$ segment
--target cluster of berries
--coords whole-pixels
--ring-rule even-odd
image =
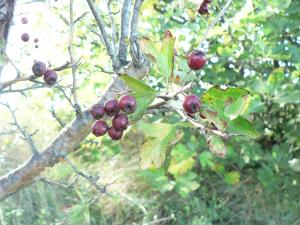
[[[212,0],[203,0],[203,1],[198,10],[198,13],[204,15],[210,14],[209,13],[208,4],[212,2]]]
[[[128,118],[126,114],[130,114],[135,112],[136,108],[136,100],[134,96],[128,95],[124,95],[118,101],[114,99],[107,101],[104,105],[104,107],[99,104],[93,105],[90,112],[94,119],[97,119],[92,126],[92,133],[97,137],[105,135],[107,133],[112,140],[120,140],[123,135],[123,131],[127,129],[129,122]],[[108,117],[113,117],[111,122],[111,126],[109,127],[106,121],[102,119],[105,113]],[[124,113],[120,113],[121,110]]]
[[[23,33],[21,36],[22,41],[27,42],[29,41],[30,37],[28,33]],[[26,17],[22,17],[21,19],[21,23],[23,24],[27,24],[28,23],[28,19]],[[37,42],[38,44],[39,40],[40,39],[36,38],[34,40],[35,45],[36,43],[35,48],[38,48]]]
[[[57,73],[53,70],[47,69],[46,64],[40,61],[35,61],[32,67],[32,71],[35,77],[39,77],[43,76],[44,82],[50,85],[51,85],[55,84],[57,80]]]

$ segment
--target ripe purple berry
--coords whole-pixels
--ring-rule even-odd
[[[34,40],[34,43],[38,43],[39,41],[38,37],[37,39],[36,37]]]
[[[104,112],[104,107],[99,104],[95,104],[95,106],[94,104],[90,110],[91,115],[92,113],[93,118],[97,120],[101,119],[104,115],[105,111]]]
[[[108,129],[108,126],[106,122],[102,120],[98,120],[97,122],[96,120],[92,126],[92,132],[96,137],[105,135]]]
[[[30,38],[28,33],[23,33],[21,36],[22,41],[27,42],[29,41],[29,37]]]
[[[203,68],[206,63],[206,60],[205,55],[202,51],[198,50],[195,50],[188,54],[187,58],[188,62],[188,66],[193,70],[198,70],[202,68]]]
[[[127,113],[131,113],[135,112],[136,108],[136,100],[134,96],[129,95],[126,95],[122,96],[119,100],[119,108],[123,111]]]
[[[121,139],[123,135],[123,131],[122,130],[118,130],[113,127],[110,127],[108,130],[108,134],[112,140],[119,140]]]
[[[198,97],[199,96],[193,95],[189,95],[187,96],[186,96],[184,101],[183,103],[183,107],[186,113],[187,112],[188,114],[192,114],[197,112],[200,108],[200,101]]]
[[[119,130],[123,130],[127,129],[128,123],[129,125],[128,117],[126,115],[122,114],[119,114],[115,116],[114,117],[112,121],[112,125],[115,129]]]
[[[22,17],[21,20],[22,25],[23,24],[27,24],[28,23],[28,19],[26,17]]]
[[[114,99],[112,100],[110,100],[105,103],[104,107],[105,113],[109,116],[114,116],[118,114],[120,110],[119,108],[118,101]]]
[[[198,13],[204,15],[209,14],[209,12],[208,5],[205,3],[204,3],[199,7],[198,12]]]
[[[44,77],[43,77],[45,82],[50,85],[53,85],[57,80],[57,75],[55,71],[53,70],[47,70],[44,75]]]
[[[38,77],[43,76],[45,73],[47,69],[46,66],[46,64],[40,61],[35,61],[35,62],[32,67],[32,71],[35,76]]]

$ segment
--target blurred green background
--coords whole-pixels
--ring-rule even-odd
[[[42,183],[36,183],[0,203],[0,225],[42,225],[46,224],[97,225],[127,225],[131,224],[192,225],[300,225],[300,118],[299,114],[300,92],[300,2],[296,0],[248,0],[234,1],[225,15],[211,31],[204,46],[209,62],[203,71],[192,74],[188,71],[185,55],[197,45],[209,23],[225,4],[225,0],[213,1],[208,18],[195,13],[195,2],[184,0],[144,0],[140,25],[140,37],[159,45],[166,30],[170,30],[176,38],[175,46],[176,51],[174,75],[178,84],[193,80],[201,80],[216,85],[225,85],[241,87],[251,91],[251,100],[246,113],[262,136],[256,139],[236,137],[226,141],[228,152],[224,159],[214,156],[208,149],[206,141],[196,128],[186,125],[176,126],[173,136],[166,146],[166,159],[160,168],[140,169],[140,148],[147,139],[147,130],[160,125],[154,122],[174,124],[181,119],[173,113],[148,115],[129,129],[122,141],[113,142],[107,138],[94,138],[91,134],[70,157],[80,169],[98,177],[101,185],[111,184],[106,188],[108,193],[91,203],[90,200],[98,193],[84,179],[78,179],[75,185],[66,188]],[[29,74],[33,59],[42,58],[57,66],[64,64],[67,58],[68,26],[63,20],[68,17],[68,2],[52,1],[29,3],[18,1],[8,47],[8,54],[25,74]],[[1,95],[1,100],[8,101],[18,108],[17,115],[20,122],[32,132],[38,130],[33,139],[41,150],[62,129],[48,111],[52,106],[66,124],[74,118],[74,112],[61,92],[56,89],[39,89],[30,91],[23,95],[17,94]],[[76,55],[83,61],[79,69],[79,100],[83,106],[88,106],[96,101],[110,79],[110,74],[101,71],[111,71],[110,64],[103,45],[99,40],[97,27],[92,22],[92,16],[90,12],[78,22],[75,28]],[[13,169],[30,157],[30,150],[18,134],[0,135],[0,171],[1,175]],[[55,181],[73,182],[76,178],[70,166],[63,162],[44,172],[43,176]],[[35,49],[33,44],[21,43],[18,34],[23,28],[19,21],[22,15],[29,16],[29,33],[40,38],[39,48]],[[163,77],[154,66],[146,82],[157,90],[164,88]],[[10,129],[11,116],[5,108],[0,107],[1,130]],[[76,2],[76,16],[88,11],[85,1]],[[69,84],[71,80],[70,71],[66,70],[59,74],[62,84]],[[122,5],[119,1],[112,0],[112,8],[116,13]],[[196,86],[193,91],[201,96],[203,90]],[[166,132],[166,128],[160,130]]]

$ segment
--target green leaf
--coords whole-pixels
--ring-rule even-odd
[[[147,54],[155,58],[156,65],[159,73],[161,76],[165,77],[167,81],[168,81],[170,77],[173,73],[174,61],[174,51],[175,39],[170,32],[171,31],[166,31],[162,43],[159,47],[149,40],[143,39],[145,40],[142,40],[143,51]]]
[[[184,174],[192,169],[195,163],[195,162],[192,156],[193,156],[193,152],[187,149],[185,145],[181,144],[178,144],[171,152],[171,156],[172,156],[168,170],[170,173],[176,176],[176,175],[180,175]]]
[[[260,133],[256,131],[254,127],[249,121],[244,118],[239,116],[234,120],[233,120],[228,123],[228,127],[226,129],[227,132],[236,134],[245,135],[251,138],[256,138],[260,136]]]
[[[241,96],[234,102],[233,103],[226,106],[224,111],[224,115],[230,120],[232,120],[236,118],[240,115],[246,110],[248,103],[248,95],[245,95]]]
[[[202,152],[199,156],[199,159],[200,163],[203,168],[213,168],[214,164],[213,160],[213,156],[212,156],[211,152],[207,151]]]
[[[220,137],[216,135],[213,135],[208,138],[208,146],[210,151],[214,154],[219,157],[224,158],[227,152],[227,148],[226,146]]]
[[[274,100],[277,101],[277,102],[282,104],[293,103],[297,104],[300,103],[300,91],[294,91],[291,93],[289,93],[285,95],[279,97]]]
[[[132,95],[135,96],[137,103],[137,108],[135,112],[136,113],[131,114],[130,117],[130,121],[136,121],[140,119],[144,114],[147,109],[148,106],[152,103],[155,98],[156,94],[156,91],[141,81],[127,75],[123,75],[120,77],[133,92]]]
[[[190,192],[195,190],[199,188],[200,185],[199,184],[195,179],[197,178],[197,174],[194,173],[194,172],[190,172],[184,175],[185,176],[180,176],[176,177],[176,185],[175,187],[178,192],[182,197],[186,197]]]
[[[167,82],[170,76],[171,76],[173,72],[174,58],[174,49],[175,39],[170,32],[171,31],[167,31],[166,30],[164,40],[163,38],[160,54],[157,63],[160,73],[166,78]]]
[[[234,185],[239,183],[240,181],[240,176],[239,172],[235,171],[233,171],[225,173],[225,181],[229,184]]]
[[[148,183],[154,188],[158,190],[163,193],[167,191],[169,191],[173,189],[175,185],[175,182],[168,179],[168,178],[165,174],[165,170],[162,168],[150,168],[152,169],[143,170],[140,172],[143,177],[146,181]]]
[[[217,111],[223,111],[226,105],[230,104],[231,102],[235,102],[240,97],[245,95],[249,93],[246,89],[240,88],[228,88],[224,90],[218,87],[212,87],[203,94],[202,98],[202,102],[208,105],[213,109]]]
[[[203,106],[200,110],[201,116],[208,120],[208,121],[212,123],[220,130],[224,130],[226,128],[227,124],[227,123],[224,119],[220,119],[223,117],[218,115],[220,115],[220,111],[219,113],[211,110]]]
[[[168,144],[169,141],[173,138],[174,138],[175,130],[175,126],[171,124],[162,123],[156,124],[148,124],[141,122],[138,128],[138,129],[142,130],[148,139],[142,146],[140,156],[141,160],[140,164],[143,169],[155,167],[157,168],[161,166],[163,163],[165,159],[166,148]]]

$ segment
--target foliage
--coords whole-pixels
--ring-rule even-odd
[[[186,64],[185,55],[197,45],[207,26],[216,15],[225,1],[214,1],[208,19],[196,14],[189,1],[168,1],[146,0],[143,4],[140,31],[144,36],[142,47],[152,61],[153,66],[148,77],[141,81],[122,74],[123,81],[130,87],[137,99],[138,109],[131,119],[135,121],[121,143],[114,143],[106,138],[98,139],[89,136],[72,156],[82,168],[100,176],[101,182],[108,183],[119,180],[108,189],[111,194],[90,205],[87,203],[96,192],[85,182],[79,182],[77,187],[66,190],[62,188],[36,184],[1,204],[0,224],[48,224],[52,223],[71,224],[146,224],[158,218],[169,218],[163,224],[193,225],[210,224],[241,224],[245,225],[260,224],[299,224],[299,198],[300,125],[299,120],[300,31],[299,26],[300,2],[295,0],[283,1],[276,0],[268,1],[252,0],[234,1],[223,19],[212,29],[204,46],[209,61],[203,71],[190,72]],[[200,114],[195,117],[211,129],[215,128],[238,136],[226,138],[215,135],[201,135],[199,130],[185,122],[175,113],[168,113],[142,116],[159,91],[180,87],[188,81],[195,81],[192,92],[201,97],[202,103]],[[79,82],[83,93],[79,100],[91,103],[94,99],[88,96],[97,94],[107,85],[108,75],[98,72],[97,67],[106,68],[107,61],[103,48],[96,39],[96,35],[86,35],[85,29],[97,30],[86,19],[78,23],[78,49],[91,51],[86,57],[89,63],[81,66],[78,72],[91,75]],[[61,103],[58,113],[66,122],[71,120],[70,110],[60,92],[38,92],[46,99]],[[62,164],[44,174],[55,180],[73,181],[74,177],[67,165]],[[28,104],[36,106],[39,112],[44,108],[38,95],[36,99],[21,98]],[[4,147],[13,149],[13,140],[0,137]],[[57,128],[53,127],[40,143],[47,142]],[[38,125],[45,121],[42,116],[35,119]],[[63,13],[66,8],[59,8],[56,13]],[[172,32],[173,36],[164,35],[166,31]],[[213,84],[208,89],[203,82]],[[184,19],[184,25],[177,22]]]

